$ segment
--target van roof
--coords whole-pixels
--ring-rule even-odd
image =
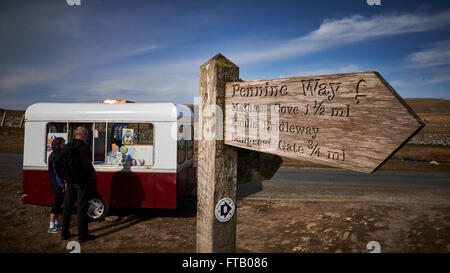
[[[192,117],[192,111],[185,105],[170,103],[136,103],[114,104],[88,103],[37,103],[30,106],[26,109],[25,116],[25,121],[115,121],[177,121],[178,117]]]

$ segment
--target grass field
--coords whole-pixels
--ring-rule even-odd
[[[423,145],[407,144],[400,149],[397,153],[380,168],[380,170],[398,170],[428,172],[450,172],[450,146],[441,146]],[[419,98],[404,99],[424,122],[425,126],[417,135],[430,134],[445,134],[450,135],[450,100]],[[0,129],[0,153],[23,153],[23,129],[6,127]],[[306,161],[283,158],[283,167],[308,168],[334,168],[334,167],[313,163]],[[13,116],[17,121],[22,115],[24,111],[12,111],[8,110],[8,115]],[[435,161],[439,164],[430,164],[431,161]],[[195,145],[195,153],[197,153],[197,145]]]

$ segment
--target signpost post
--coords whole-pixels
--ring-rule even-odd
[[[249,150],[297,159],[301,159],[367,173],[372,173],[425,125],[414,112],[378,72],[366,72],[250,81],[239,81],[239,68],[223,56],[219,54],[200,67],[200,88],[199,125],[203,136],[199,139],[198,175],[197,236],[197,252],[234,252],[236,237],[236,216],[237,149],[232,146]],[[245,163],[252,167],[256,164]]]
[[[234,252],[236,243],[236,218],[234,214],[234,209],[230,201],[236,204],[237,166],[237,149],[224,144],[223,135],[223,111],[225,104],[225,83],[239,79],[239,68],[223,56],[218,54],[200,67],[200,81],[199,122],[201,136],[198,143],[198,173],[197,194],[198,198],[197,209],[197,252]]]

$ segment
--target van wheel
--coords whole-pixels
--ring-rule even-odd
[[[104,219],[108,214],[109,209],[107,204],[103,198],[99,196],[92,196],[88,201],[88,209],[87,214],[90,219],[96,221],[100,221]]]

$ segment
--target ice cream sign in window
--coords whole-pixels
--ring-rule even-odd
[[[108,134],[109,136],[107,146],[108,147],[106,165],[119,165],[142,166],[146,166],[153,165],[153,152],[154,148],[153,143],[153,124],[149,123],[108,123]]]

